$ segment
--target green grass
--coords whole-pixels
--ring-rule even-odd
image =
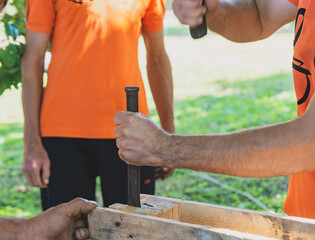
[[[0,124],[0,200],[0,216],[5,217],[30,217],[40,212],[39,192],[36,188],[32,188],[24,194],[17,189],[21,186],[28,187],[21,170],[21,165],[23,153],[23,145],[22,136],[23,129],[21,123],[14,123],[10,124]]]
[[[291,73],[292,38],[291,34],[279,34],[265,41],[248,44],[234,44],[211,34],[201,41],[194,41],[187,37],[167,37],[165,41],[173,68],[175,99],[175,118],[177,133],[184,134],[197,134],[220,133],[295,119],[296,106]],[[157,194],[159,195],[249,209],[271,211],[282,213],[282,205],[286,196],[288,177],[262,179],[242,178],[200,173],[179,169],[168,179],[157,183]],[[0,216],[23,217],[30,217],[40,212],[39,189],[32,188],[25,193],[18,191],[19,186],[28,187],[21,171],[21,166],[23,154],[22,127],[22,112],[20,102],[20,91],[6,91],[0,100]],[[145,71],[145,50],[141,42],[139,54],[140,66],[148,89]],[[151,94],[147,91],[151,113],[154,120],[158,121]],[[264,208],[251,200],[245,193],[249,194],[262,203]]]
[[[193,98],[189,97],[175,103],[177,132],[185,134],[200,134],[229,132],[246,128],[264,125],[293,119],[296,115],[295,110],[294,94],[293,94],[290,74],[278,74],[280,75],[271,76],[267,78],[237,82],[232,84],[224,81],[213,83],[221,93],[227,92],[220,97],[209,96],[207,95]]]

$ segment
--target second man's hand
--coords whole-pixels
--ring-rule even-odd
[[[114,121],[117,125],[115,129],[115,134],[117,138],[116,142],[119,149],[119,155],[126,163],[139,166],[151,166],[173,168],[171,160],[172,156],[167,154],[170,143],[170,137],[172,136],[163,130],[148,117],[139,113],[123,112],[125,111],[115,114]]]
[[[49,184],[50,172],[50,161],[46,151],[42,145],[41,143],[37,144],[29,144],[25,143],[25,147],[23,165],[23,171],[26,179],[30,186],[43,188],[47,188],[48,182]]]
[[[90,239],[88,227],[86,223],[86,217],[88,213],[97,207],[97,203],[83,199],[78,198],[68,203],[65,203],[58,206],[52,208],[32,218],[24,220],[23,224],[21,226],[21,238],[17,239],[25,239],[40,240],[44,239],[49,240],[72,240],[76,239],[81,240],[86,240]]]

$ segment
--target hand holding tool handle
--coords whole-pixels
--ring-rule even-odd
[[[140,167],[131,165],[128,165],[128,205],[131,206],[137,207],[141,207],[140,200]],[[126,93],[127,107],[127,111],[136,112],[138,112],[138,95],[139,87],[135,86],[129,86],[125,88]]]
[[[192,28],[190,28],[190,33],[192,38],[194,39],[198,39],[204,37],[207,33],[207,28],[206,17],[206,13],[203,17],[203,21],[199,26]],[[204,0],[202,2],[203,7],[205,4]]]

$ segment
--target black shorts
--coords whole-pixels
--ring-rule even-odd
[[[50,159],[51,163],[51,172],[50,181],[47,189],[41,189],[42,208],[45,210],[56,205],[70,201],[78,196],[90,200],[95,200],[95,195],[96,177],[100,176],[102,194],[104,207],[116,203],[127,204],[127,164],[120,159],[118,155],[118,149],[114,139],[90,139],[70,138],[48,137],[43,137],[42,141]],[[141,193],[154,194],[155,188],[155,167],[141,167]]]

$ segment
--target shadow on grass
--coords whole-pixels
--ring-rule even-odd
[[[214,83],[219,90],[213,95],[205,96],[201,96],[194,98],[187,97],[185,100],[175,101],[175,113],[177,134],[201,134],[229,132],[246,128],[258,126],[291,120],[296,117],[296,102],[291,74],[279,74],[277,75],[253,80],[230,83],[223,81]],[[197,176],[192,176],[188,170],[177,170],[175,174],[166,181],[157,183],[157,194],[167,196],[205,202],[222,205],[259,210],[263,209],[243,196],[219,187],[211,182],[207,182]],[[283,214],[282,205],[286,197],[288,177],[261,179],[255,178],[241,178],[210,174],[210,176],[214,177],[223,183],[227,183],[232,188],[247,192],[267,205],[270,210]],[[153,111],[153,117],[156,117],[156,112]]]

